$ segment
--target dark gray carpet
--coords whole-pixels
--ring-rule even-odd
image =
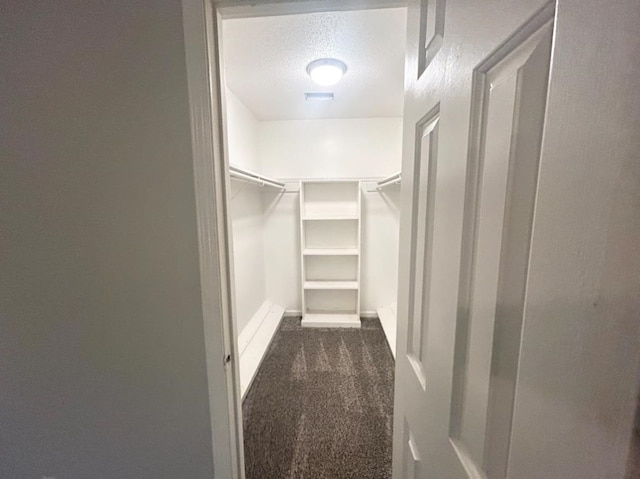
[[[394,362],[379,321],[375,319],[362,319],[362,329],[330,329],[300,328],[300,318],[285,318],[275,336],[243,404],[246,479],[319,478],[391,478],[391,470]]]

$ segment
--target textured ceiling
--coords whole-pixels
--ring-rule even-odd
[[[406,8],[336,12],[223,20],[223,42],[226,85],[240,98],[259,120],[335,118],[402,117]],[[347,63],[348,71],[338,84],[330,87],[321,87],[312,82],[304,69],[311,61],[323,57],[337,58]],[[305,101],[304,92],[335,92],[335,101]]]

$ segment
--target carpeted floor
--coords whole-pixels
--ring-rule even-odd
[[[300,328],[300,318],[285,318],[277,332],[243,404],[246,475],[247,479],[316,478],[365,478],[391,478],[392,429],[394,362],[378,319],[362,319],[362,329],[330,329]]]

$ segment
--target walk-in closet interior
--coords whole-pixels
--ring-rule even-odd
[[[401,163],[406,9],[400,7],[383,9],[223,19],[221,33],[223,52],[226,151],[229,168],[229,203],[232,234],[234,289],[234,317],[238,340],[242,396],[246,394],[274,334],[283,318],[300,318],[302,328],[361,328],[361,318],[379,318],[391,351],[395,348],[396,309]]]

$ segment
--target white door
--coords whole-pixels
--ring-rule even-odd
[[[640,224],[634,205],[640,204],[639,144],[633,139],[640,122],[634,79],[639,75],[637,25],[640,3],[630,0],[620,2],[520,0],[425,0],[412,2],[409,9],[404,126],[402,205],[394,439],[394,478],[477,479],[623,478],[638,369],[638,292],[640,288]]]

